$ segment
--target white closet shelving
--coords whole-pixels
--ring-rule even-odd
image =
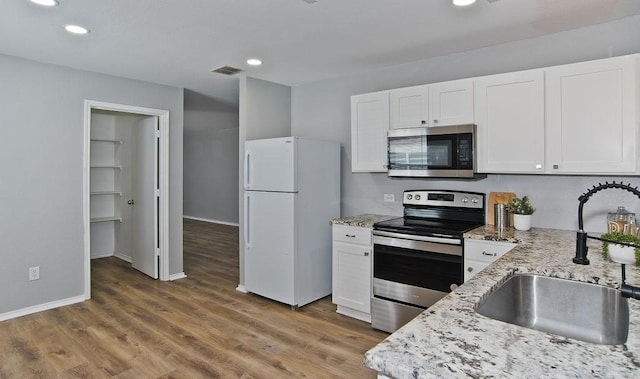
[[[123,220],[121,208],[122,200],[121,178],[123,169],[121,163],[120,151],[123,145],[123,140],[119,139],[116,124],[112,115],[97,114],[92,116],[92,126],[90,144],[90,212],[91,234],[91,258],[96,258],[113,255],[117,249],[115,239],[116,234]]]

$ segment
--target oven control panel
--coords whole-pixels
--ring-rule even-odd
[[[477,208],[479,209],[484,208],[485,194],[472,192],[454,191],[426,190],[413,190],[404,192],[403,201],[404,205],[446,206],[451,207]]]

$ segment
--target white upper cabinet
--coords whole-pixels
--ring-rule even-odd
[[[429,126],[440,126],[470,124],[474,123],[474,91],[472,79],[465,79],[433,84],[429,86],[429,98],[430,102],[429,119]]]
[[[475,78],[475,116],[477,127],[477,147],[478,171],[484,173],[544,173],[545,148],[544,143],[544,75],[542,70],[525,71]]]
[[[640,114],[640,54],[579,63],[402,88],[381,92],[352,96],[352,171],[357,172],[387,172],[387,145],[386,134],[389,129],[454,125],[476,123],[477,127],[476,155],[478,173],[629,175],[640,174]]]
[[[637,132],[638,124],[637,113],[638,101],[637,56],[626,56],[549,68],[546,72],[546,94],[548,171],[552,173],[596,173],[609,174],[637,173]]]
[[[390,90],[390,110],[391,120],[390,129],[418,127],[427,127],[466,124],[473,123],[473,80],[467,79]]]
[[[391,106],[391,129],[418,127],[423,127],[427,126],[429,118],[429,86],[425,85],[396,89],[389,91]]]
[[[355,95],[351,97],[351,136],[352,158],[352,172],[387,172],[387,132],[389,128],[389,91],[384,91],[359,95]]]

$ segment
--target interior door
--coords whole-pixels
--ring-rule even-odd
[[[133,210],[132,214],[133,236],[132,266],[136,269],[155,279],[158,278],[159,239],[158,230],[158,210],[159,198],[157,194],[158,182],[158,138],[156,134],[158,127],[158,117],[154,116],[142,119],[134,129],[137,148],[133,155]]]

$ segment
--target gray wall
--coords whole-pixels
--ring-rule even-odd
[[[0,314],[41,304],[84,295],[83,158],[84,99],[88,99],[170,110],[170,273],[182,273],[182,175],[183,93],[182,89],[86,72],[0,55],[0,126],[3,134],[0,140],[0,161],[2,165],[2,178],[0,182],[0,289]],[[28,282],[28,270],[29,266],[40,266],[40,280]]]
[[[224,104],[192,91],[185,90],[184,105],[184,217],[193,217],[218,222],[233,224],[238,224],[238,144],[239,122],[238,108]]]
[[[239,244],[239,284],[238,289],[244,291],[243,285],[244,281],[244,230],[242,225],[244,217],[244,142],[250,140],[291,136],[291,87],[249,77],[242,77],[240,81],[239,114],[240,125],[239,132],[239,195],[240,199],[238,208],[239,212],[240,233]]]
[[[410,189],[457,189],[483,192],[500,191],[515,192],[520,195],[529,194],[537,210],[532,219],[532,226],[576,230],[577,197],[590,186],[599,182],[618,178],[516,175],[491,175],[485,180],[473,182],[424,179],[390,179],[384,174],[351,173],[350,116],[350,95],[401,87],[589,60],[640,52],[640,15],[609,23],[538,38],[494,46],[467,52],[387,68],[382,70],[312,83],[295,87],[292,91],[292,134],[338,141],[342,144],[342,216],[366,213],[400,215],[402,211],[401,203],[386,203],[382,201],[384,193],[394,193],[397,200],[401,198],[402,191]],[[610,191],[595,196],[585,207],[585,223],[587,230],[603,230],[605,226],[604,218],[607,211],[614,210],[619,203],[640,214],[640,202],[626,192]],[[640,180],[636,177],[623,180],[640,186]]]

